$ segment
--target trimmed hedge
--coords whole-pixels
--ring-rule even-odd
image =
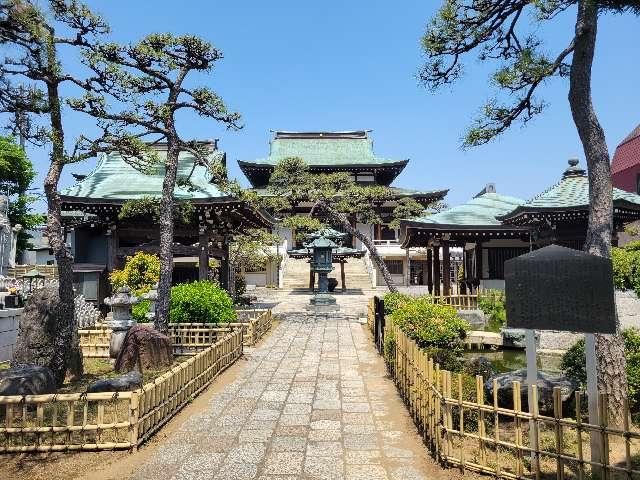
[[[171,296],[169,310],[169,318],[171,322],[180,323],[228,323],[237,320],[237,314],[233,307],[233,300],[226,291],[216,284],[208,281],[198,281],[174,286],[171,290]]]
[[[632,413],[636,414],[640,412],[640,331],[635,328],[629,328],[622,331],[625,347],[626,367],[628,390],[629,407]],[[586,385],[586,374],[585,341],[582,339],[577,342],[565,352],[562,358],[561,367],[565,374],[577,382],[583,387]],[[640,419],[634,418],[636,422]]]

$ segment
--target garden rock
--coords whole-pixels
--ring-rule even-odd
[[[528,410],[528,387],[526,383],[526,379],[527,373],[525,369],[515,371],[501,374],[492,377],[485,382],[485,389],[488,398],[493,398],[493,380],[496,379],[498,387],[498,403],[500,407],[509,408],[513,408],[513,382],[516,381],[520,382],[520,389],[522,405],[522,410]],[[539,371],[538,374],[537,386],[539,403],[539,410],[542,412],[553,412],[553,389],[558,386],[561,390],[561,398],[563,403],[570,401],[577,387],[576,383],[567,377],[562,375],[554,375]]]
[[[462,310],[458,311],[458,315],[462,318],[468,321],[472,329],[477,330],[483,330],[487,322],[487,319],[484,313],[480,310]]]
[[[47,367],[36,365],[15,365],[8,369],[0,371],[0,396],[11,395],[38,395],[42,394],[55,393],[56,389],[56,384],[53,372]]]
[[[57,379],[56,370],[56,365],[62,365],[60,356],[56,349],[55,338],[59,328],[59,296],[56,288],[45,288],[36,290],[28,297],[19,325],[19,330],[12,363],[20,365],[41,365],[50,368],[54,373],[56,380],[63,380],[65,371],[57,374],[63,377]]]
[[[134,390],[142,386],[142,374],[137,370],[132,370],[126,374],[113,378],[98,381],[92,384],[87,387],[87,393],[110,392],[118,392]]]
[[[115,363],[115,369],[118,373],[132,370],[138,365],[141,370],[146,369],[151,369],[156,370],[170,366],[173,361],[173,352],[171,339],[165,335],[148,326],[137,325],[129,329],[124,339],[122,347]]]
[[[496,372],[490,360],[485,357],[481,356],[467,362],[464,368],[465,372],[472,376],[481,375],[484,381],[494,376]]]

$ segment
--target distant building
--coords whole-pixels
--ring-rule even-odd
[[[42,225],[28,231],[32,238],[29,239],[32,247],[22,253],[21,258],[18,259],[18,264],[25,265],[55,265],[56,263],[53,251],[50,247],[46,233],[46,226]]]
[[[617,146],[611,165],[613,185],[618,188],[633,193],[640,194],[640,124]],[[632,240],[637,240],[637,235],[635,238],[626,232],[620,232],[618,239],[618,244],[623,245]],[[633,225],[636,230],[640,231],[640,222],[635,222]]]
[[[617,146],[612,162],[611,171],[614,186],[625,191],[640,194],[640,124]]]

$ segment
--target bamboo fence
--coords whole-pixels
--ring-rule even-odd
[[[245,346],[253,346],[272,327],[272,315],[271,310],[259,311],[257,316],[246,321],[219,324],[213,323],[175,323],[169,324],[168,335],[172,340],[175,355],[192,355],[207,348],[233,329],[241,329],[243,334],[243,342]],[[108,358],[111,329],[105,324],[98,324],[92,328],[79,330],[80,343],[84,358]]]
[[[227,367],[242,355],[243,346],[241,330],[233,330],[206,349],[189,358],[138,390],[112,393],[84,393],[14,396],[0,396],[0,453],[135,449],[146,440],[206,387]]]
[[[598,399],[599,419],[598,425],[585,422],[586,395],[577,391],[569,415],[564,414],[560,388],[553,390],[553,405],[547,415],[540,413],[537,386],[529,386],[523,402],[520,382],[514,382],[509,392],[499,392],[497,381],[493,381],[492,398],[485,398],[485,388],[482,376],[472,377],[443,370],[411,339],[396,325],[390,324],[386,326],[386,336],[391,335],[393,346],[387,360],[390,372],[409,411],[424,440],[436,458],[446,465],[487,474],[503,479],[563,479],[573,478],[640,479],[640,434],[630,426],[628,404],[624,405],[624,424],[620,427],[608,426],[608,403],[606,394],[600,394]],[[598,458],[592,457],[590,440],[601,445],[602,455]],[[532,408],[523,408],[528,396],[531,400]],[[508,409],[501,404],[507,396],[510,400]]]

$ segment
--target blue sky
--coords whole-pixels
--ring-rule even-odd
[[[487,66],[469,57],[465,78],[453,87],[433,94],[418,84],[415,75],[421,63],[419,39],[440,1],[335,1],[315,2],[287,1],[255,2],[187,1],[179,2],[162,0],[126,2],[89,1],[90,5],[110,22],[115,41],[133,41],[150,32],[190,33],[203,37],[222,50],[225,56],[210,76],[199,79],[216,90],[232,108],[242,112],[245,127],[240,132],[228,132],[215,123],[190,116],[179,125],[184,138],[220,138],[220,147],[226,151],[231,174],[241,177],[236,160],[263,157],[268,153],[269,130],[330,130],[373,129],[374,149],[379,156],[412,159],[409,165],[395,183],[400,186],[425,189],[450,188],[446,202],[454,206],[474,195],[488,182],[495,182],[500,193],[528,198],[557,181],[571,155],[584,158],[566,100],[568,86],[566,80],[554,80],[541,91],[549,106],[545,113],[524,128],[518,126],[489,145],[466,151],[460,150],[460,138],[483,102],[491,95]],[[639,19],[631,16],[607,16],[601,20],[597,55],[593,76],[594,103],[606,132],[609,149],[612,154],[617,143],[640,122],[637,81],[640,70],[636,39]],[[564,47],[572,34],[574,15],[573,9],[540,32],[550,53]],[[69,137],[92,132],[90,120],[70,113],[65,119]],[[91,161],[66,167],[61,187],[74,183],[70,173],[87,173],[95,163]],[[47,149],[29,149],[40,175],[39,186],[47,167]]]

